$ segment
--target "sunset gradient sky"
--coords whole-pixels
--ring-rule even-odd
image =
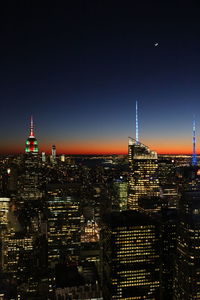
[[[127,153],[128,143],[128,136],[135,137],[135,101],[138,100],[139,112],[139,135],[140,141],[159,153],[192,153],[192,120],[195,113],[197,132],[197,150],[199,154],[200,118],[200,26],[198,9],[192,4],[184,4],[177,1],[172,4],[144,1],[140,4],[130,5],[115,1],[76,1],[63,8],[55,3],[53,7],[39,7],[33,2],[23,2],[13,4],[1,4],[0,33],[0,66],[0,97],[1,101],[0,118],[0,153],[16,153],[24,151],[25,141],[29,133],[29,123],[30,115],[34,115],[35,125],[35,134],[38,140],[40,151],[50,152],[51,146],[55,143],[58,153],[77,154]],[[155,42],[159,43],[158,47],[153,46]]]

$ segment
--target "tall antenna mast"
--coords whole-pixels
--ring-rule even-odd
[[[196,129],[195,118],[194,116],[193,123],[193,147],[192,162],[192,166],[197,166],[197,162],[196,149]]]
[[[31,116],[30,127],[30,136],[33,137],[34,137],[34,129],[33,116]]]
[[[136,142],[139,143],[139,139],[138,128],[138,104],[136,100]]]

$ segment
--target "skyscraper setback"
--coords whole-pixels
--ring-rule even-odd
[[[143,197],[159,197],[159,182],[157,176],[158,164],[157,157],[157,153],[151,150],[146,146],[139,142],[131,138],[129,138],[128,152],[130,171],[129,175],[129,179],[128,208],[131,209],[138,210],[140,206],[139,200]]]
[[[129,137],[128,148],[129,170],[128,195],[128,200],[127,205],[128,209],[132,209],[137,210],[141,208],[139,203],[142,198],[147,198],[158,197],[159,195],[158,167],[157,154],[155,151],[152,151],[146,146],[139,141],[138,114],[138,103],[136,100],[136,116],[135,120],[136,120],[135,126],[136,130],[136,139]],[[151,208],[151,210],[157,210],[155,203]],[[154,199],[150,202],[155,202],[155,198]]]

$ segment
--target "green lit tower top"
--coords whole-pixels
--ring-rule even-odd
[[[34,127],[33,118],[31,115],[30,130],[30,135],[28,139],[26,141],[25,153],[30,153],[37,154],[38,152],[38,144],[37,140],[34,135]]]

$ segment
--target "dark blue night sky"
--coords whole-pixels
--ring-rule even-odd
[[[192,146],[192,118],[195,113],[197,128],[197,152],[200,128],[200,32],[199,9],[192,2],[184,3],[175,1],[171,4],[146,1],[134,5],[127,1],[71,1],[74,3],[60,7],[55,1],[54,6],[39,4],[34,1],[14,1],[1,5],[0,28],[0,64],[0,96],[1,102],[0,121],[1,153],[23,152],[28,132],[29,120],[31,113],[35,120],[35,132],[41,151],[49,151],[52,144],[56,144],[59,153],[127,153],[127,136],[135,136],[135,100],[139,103],[139,133],[141,141],[161,153],[190,153]],[[160,43],[156,48],[154,42]]]

